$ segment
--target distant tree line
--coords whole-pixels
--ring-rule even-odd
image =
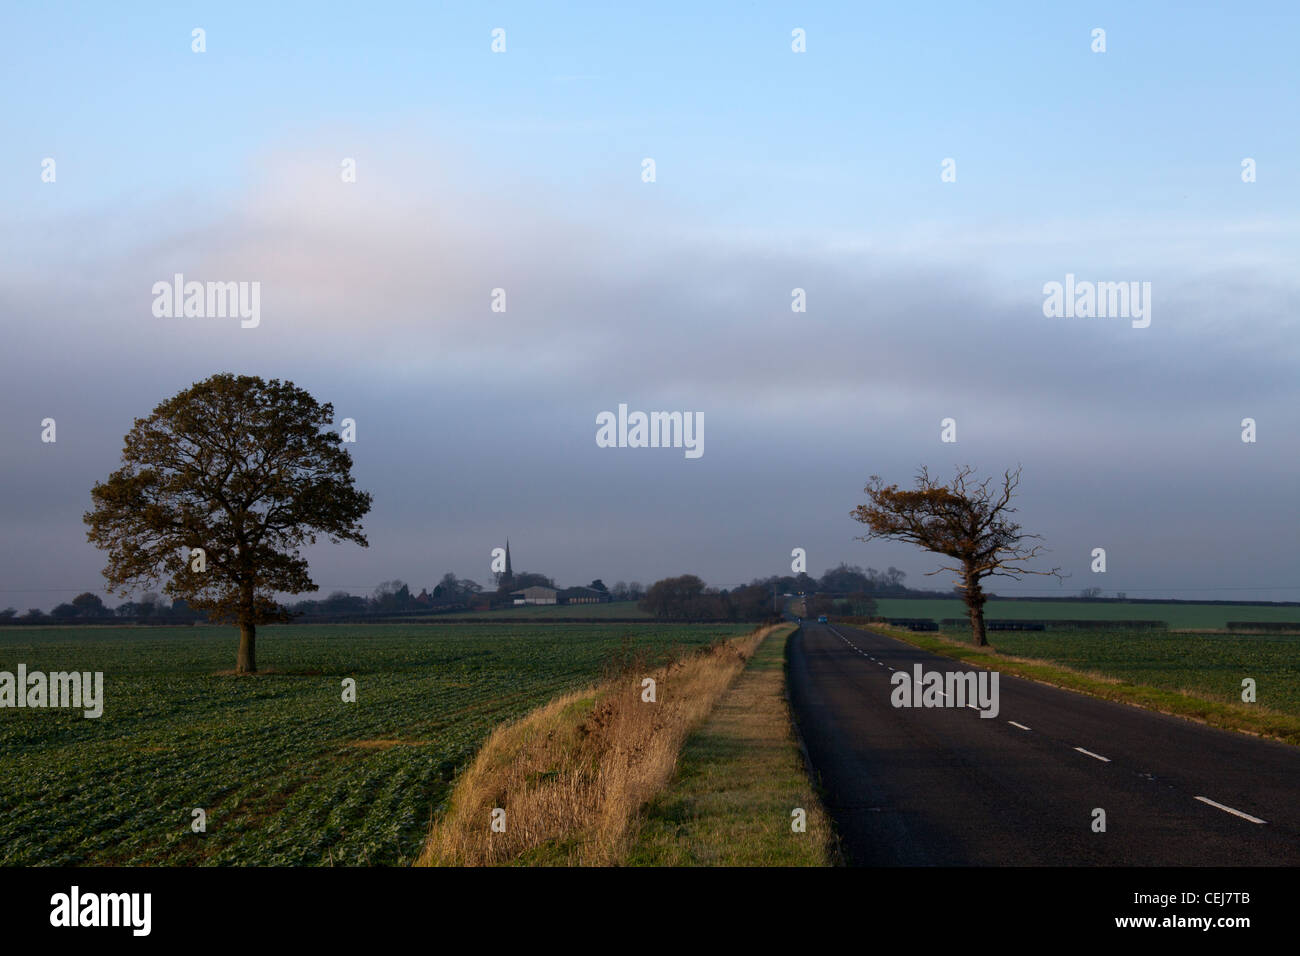
[[[107,607],[99,596],[89,592],[83,592],[68,602],[58,604],[48,613],[34,607],[19,615],[13,606],[0,611],[0,624],[101,623],[131,623],[190,624],[206,619],[206,613],[191,608],[184,600],[178,599],[168,603],[158,592],[148,592],[138,601],[127,601],[114,608]]]
[[[447,572],[433,588],[423,588],[416,594],[402,579],[383,582],[368,597],[337,590],[323,599],[298,601],[287,608],[294,617],[357,617],[426,612],[435,613],[454,611],[484,610],[513,604],[511,593],[531,587],[546,587],[560,590],[553,577],[539,572],[520,571],[507,578],[499,574],[495,576],[495,589],[489,590],[472,579],[462,578],[453,572]],[[637,601],[645,595],[645,589],[640,583],[619,581],[610,589],[598,577],[588,587],[608,593],[612,601]]]
[[[558,589],[552,577],[540,572],[516,572],[509,581],[497,580],[495,590],[488,590],[475,581],[450,572],[445,573],[437,584],[414,593],[406,582],[396,579],[380,583],[369,596],[337,590],[322,598],[298,601],[284,606],[283,610],[288,619],[321,617],[332,618],[366,617],[465,610],[484,610],[514,603],[510,593],[529,587],[540,586]],[[0,611],[0,624],[111,623],[186,624],[206,621],[207,613],[193,609],[181,598],[168,603],[158,592],[148,592],[137,601],[127,601],[114,608],[107,606],[99,596],[85,592],[47,612],[33,607],[20,615],[13,606]],[[619,581],[611,588],[596,578],[588,587],[607,593],[613,601],[638,601],[646,594],[641,583]]]
[[[659,619],[669,621],[759,621],[774,617],[779,613],[771,588],[764,585],[748,585],[729,590],[710,588],[698,576],[687,574],[663,579],[653,584],[639,603],[640,608]]]
[[[639,604],[643,610],[662,620],[760,621],[778,615],[786,595],[805,595],[805,607],[808,615],[835,614],[846,616],[874,616],[877,598],[950,598],[954,593],[909,588],[904,584],[905,573],[894,567],[880,571],[842,563],[815,578],[805,573],[757,578],[749,583],[729,590],[708,587],[699,577],[690,574],[662,579],[651,586]]]
[[[640,607],[662,620],[758,621],[775,615],[784,603],[784,594],[806,594],[808,614],[874,615],[874,599],[882,597],[952,597],[951,593],[906,588],[904,573],[893,566],[883,571],[840,563],[817,579],[805,573],[753,579],[749,584],[729,589],[712,588],[694,574],[663,579],[647,589],[640,582],[619,581],[608,587],[598,578],[588,586],[607,593],[616,602],[639,602]],[[398,579],[382,582],[367,596],[337,590],[321,598],[297,601],[283,608],[293,618],[344,618],[480,610],[511,604],[510,593],[534,586],[557,588],[554,578],[543,573],[522,571],[505,580],[498,574],[492,589],[448,571],[434,586],[415,593],[406,582]],[[183,624],[205,621],[207,616],[178,599],[169,603],[155,591],[144,594],[138,601],[127,601],[111,609],[95,594],[85,592],[47,613],[34,608],[21,615],[13,607],[0,611],[0,624],[57,623],[61,622]]]
[[[793,576],[766,579],[763,583],[776,583],[783,593],[824,593],[838,595],[861,593],[876,597],[898,598],[919,595],[933,596],[933,592],[910,589],[904,584],[905,573],[892,566],[883,572],[842,562],[838,565],[824,572],[820,578],[815,579],[805,573]]]

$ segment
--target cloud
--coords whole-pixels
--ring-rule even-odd
[[[369,138],[354,185],[340,181],[338,149],[315,143],[258,156],[249,184],[218,201],[189,206],[180,197],[62,217],[9,238],[0,307],[10,317],[0,393],[13,411],[0,429],[8,450],[5,520],[52,524],[45,569],[62,561],[89,576],[99,561],[92,551],[65,558],[91,482],[109,471],[129,421],[195,379],[226,369],[297,380],[363,423],[357,466],[378,493],[370,553],[321,552],[331,575],[397,577],[413,562],[471,570],[506,531],[528,528],[539,566],[562,577],[649,578],[684,566],[722,583],[776,570],[791,546],[813,544],[827,566],[862,553],[845,516],[872,470],[905,481],[917,465],[1033,463],[1025,501],[1070,554],[1085,553],[1083,535],[1127,542],[1129,579],[1173,587],[1181,581],[1293,579],[1297,560],[1277,534],[1277,515],[1295,516],[1292,449],[1297,423],[1297,278],[1274,252],[1296,236],[1285,222],[1238,223],[1230,234],[1151,223],[1114,238],[1123,223],[1053,221],[988,235],[930,225],[850,236],[719,228],[643,191],[631,196],[563,194],[419,142]],[[594,415],[625,400],[635,407],[704,411],[708,436],[705,459],[686,463],[594,448]],[[1153,325],[1137,331],[1124,319],[1044,319],[1041,286],[1070,272],[1093,278],[1153,282]],[[152,283],[180,272],[190,279],[262,282],[262,324],[254,330],[225,319],[156,319],[150,312]],[[33,426],[52,407],[60,413],[59,483],[50,481],[51,449],[32,444]],[[1237,423],[1248,414],[1260,421],[1260,445],[1242,446]],[[926,560],[884,548],[876,553],[918,574]],[[939,419],[958,419],[959,445],[938,443]],[[1224,488],[1255,503],[1247,515],[1225,508]],[[21,577],[31,562],[11,552],[0,571]],[[806,289],[808,312],[791,312],[791,289]],[[1231,573],[1215,566],[1218,545],[1235,555]],[[507,312],[491,312],[492,290],[506,290]]]

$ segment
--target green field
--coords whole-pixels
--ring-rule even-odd
[[[629,619],[634,618],[652,620],[653,616],[639,608],[636,601],[596,604],[556,605],[526,605],[476,613],[476,617],[481,617],[486,620],[544,620],[549,617],[560,618],[589,618],[595,620],[614,618]]]
[[[1300,717],[1300,637],[1268,635],[1200,635],[1117,629],[1097,631],[1065,629],[1057,631],[1030,632],[1014,631],[990,633],[990,644],[1001,654],[1042,660],[1164,690],[1185,691],[1199,697],[1229,703],[1241,703],[1242,678],[1251,677],[1257,682],[1258,705]],[[969,631],[948,628],[944,635],[955,640],[968,640]]]
[[[418,854],[431,816],[445,798],[449,783],[494,726],[596,678],[633,647],[660,661],[679,649],[746,632],[749,626],[585,625],[330,625],[265,627],[258,631],[258,664],[269,673],[246,679],[221,675],[233,667],[237,638],[228,628],[7,628],[0,632],[0,669],[103,671],[105,714],[96,720],[68,710],[0,709],[0,865],[230,865],[406,865]],[[343,677],[357,680],[357,703],[341,702]],[[207,811],[207,833],[190,832],[193,808]]]
[[[985,606],[985,618],[996,620],[1163,620],[1172,628],[1201,629],[1222,629],[1228,621],[1273,622],[1300,622],[1300,607],[1281,607],[1260,605],[1154,604],[1122,602],[1068,601],[999,601],[993,598]],[[893,618],[966,618],[966,607],[959,599],[878,599],[878,615]]]

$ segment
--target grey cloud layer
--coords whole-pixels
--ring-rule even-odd
[[[296,153],[268,165],[265,179],[223,210],[193,221],[180,207],[120,210],[41,231],[3,272],[5,469],[0,577],[9,589],[94,585],[101,559],[78,539],[90,483],[111,471],[130,421],[193,380],[225,369],[292,379],[359,421],[358,475],[376,497],[369,550],[323,549],[314,556],[320,583],[360,586],[398,575],[422,584],[448,568],[485,580],[488,551],[506,534],[526,545],[527,563],[566,580],[651,578],[687,569],[723,585],[787,568],[790,547],[806,547],[817,571],[842,560],[903,567],[917,579],[935,563],[896,546],[855,544],[848,514],[871,472],[905,482],[921,462],[942,469],[966,461],[989,469],[1025,463],[1024,518],[1075,575],[1065,587],[1176,588],[1296,582],[1297,278],[1228,260],[1225,247],[1271,250],[1279,240],[1267,230],[1179,241],[1179,259],[1150,238],[1147,257],[1120,263],[1091,224],[1083,240],[1056,226],[1056,241],[999,239],[996,262],[965,234],[920,247],[871,233],[852,243],[700,230],[641,202],[593,204],[520,184],[502,188],[416,161],[350,187]],[[1152,328],[1134,331],[1124,319],[1044,319],[1040,286],[1071,271],[1093,279],[1151,280],[1155,304]],[[704,412],[706,456],[686,462],[679,451],[596,449],[595,414],[618,405]],[[262,326],[244,331],[235,319],[154,319],[149,288],[177,271],[192,279],[261,281]],[[1107,545],[1113,571],[1103,580],[1086,572],[1086,554]],[[1237,424],[1247,415],[1259,420],[1260,444],[1242,445]],[[40,445],[38,421],[59,418],[59,446]],[[958,419],[958,445],[939,444],[939,419]],[[808,313],[790,312],[791,288],[807,289]],[[492,314],[488,296],[505,288],[509,311]],[[49,605],[54,601],[0,596],[0,604]],[[152,234],[150,243],[110,241],[104,236]],[[154,231],[125,225],[152,216]]]

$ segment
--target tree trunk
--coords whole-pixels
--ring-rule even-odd
[[[237,665],[236,670],[237,674],[251,674],[256,673],[255,651],[255,625],[250,622],[240,621],[240,640],[237,658]]]
[[[964,598],[967,605],[972,634],[973,645],[980,647],[988,646],[984,616],[984,606],[986,598],[977,578],[968,575],[964,592]]]
[[[973,643],[977,646],[982,647],[988,646],[982,600],[979,604],[973,605],[968,609],[971,623]]]
[[[237,657],[236,674],[256,674],[255,645],[255,608],[253,583],[249,580],[241,581],[239,612],[240,642]]]

